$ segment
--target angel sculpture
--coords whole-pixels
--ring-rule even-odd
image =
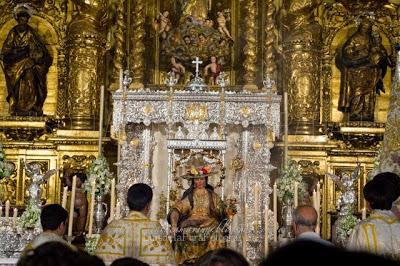
[[[160,12],[157,18],[158,19],[154,19],[153,24],[153,28],[158,31],[158,32],[163,39],[166,39],[167,35],[167,33],[171,30],[172,26],[171,22],[169,18],[169,13],[168,11],[164,11],[163,13]]]
[[[343,247],[346,246],[347,241],[351,231],[357,223],[358,221],[357,217],[353,214],[354,210],[354,204],[356,200],[356,193],[354,188],[360,174],[361,167],[358,163],[356,167],[351,174],[343,174],[342,177],[333,174],[327,173],[328,176],[332,178],[332,179],[342,192],[342,194],[338,200],[337,204],[340,210],[339,211],[338,218],[335,222],[333,227],[332,240],[335,244],[335,245]]]
[[[40,185],[44,183],[47,179],[58,171],[58,169],[54,169],[46,171],[43,175],[41,172],[41,168],[40,164],[37,163],[29,164],[24,163],[24,166],[26,174],[30,177],[31,177],[31,183],[29,188],[30,202],[32,204],[36,204],[34,205],[40,206],[40,200],[41,190]]]
[[[354,186],[358,179],[361,169],[361,165],[357,164],[356,168],[355,168],[351,174],[351,175],[344,173],[341,178],[338,176],[333,174],[327,173],[328,176],[332,178],[332,179],[342,192],[342,194],[338,200],[338,204],[337,204],[340,208],[340,213],[345,213],[352,212],[353,210],[353,205],[356,199],[356,193],[354,189]]]
[[[232,38],[231,34],[230,34],[226,24],[230,19],[229,14],[229,10],[225,10],[224,12],[221,11],[217,12],[217,19],[218,29],[222,35],[224,35],[230,39],[232,40]],[[227,18],[226,16],[227,14]]]

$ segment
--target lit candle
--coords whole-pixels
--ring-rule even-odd
[[[67,201],[68,190],[68,186],[66,186],[63,188],[62,201],[62,206],[65,210],[66,209]]]
[[[277,240],[278,223],[277,218],[277,188],[276,183],[274,183],[273,188],[273,203],[274,221],[274,228],[273,226],[274,233],[273,231],[274,237],[274,241],[276,244]]]
[[[5,206],[5,217],[6,219],[9,218],[10,203],[9,199],[8,201],[7,199]]]
[[[3,207],[4,206],[0,205],[0,217],[2,217],[2,213]]]
[[[365,220],[367,215],[365,206],[362,210],[362,220]]]
[[[104,106],[104,86],[102,85],[100,89],[101,93],[100,98],[100,106],[99,123],[99,135],[98,152],[98,156],[100,157],[102,153],[102,130],[103,124]]]
[[[107,221],[110,222],[114,219],[115,219],[115,178],[113,178],[111,182],[111,192],[110,209],[110,219]]]
[[[94,180],[91,184],[91,198],[89,214],[89,223],[88,236],[91,237],[92,235],[93,227],[94,209],[95,198],[96,184]]]
[[[269,227],[269,208],[266,204],[265,209],[264,227],[264,255],[267,256],[269,251],[269,241],[268,237]]]
[[[13,211],[13,227],[16,227],[16,222],[18,213],[18,209],[16,208],[14,208]]]
[[[72,183],[71,200],[69,213],[68,228],[68,237],[72,237],[73,222],[74,212],[74,205],[76,189],[76,181],[77,177],[75,176],[73,176]]]
[[[296,208],[298,205],[298,184],[297,180],[294,184],[294,207]]]

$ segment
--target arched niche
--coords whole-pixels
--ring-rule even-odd
[[[32,16],[29,21],[29,25],[36,30],[46,45],[46,46],[53,58],[52,64],[47,75],[47,87],[48,93],[43,108],[44,114],[52,116],[56,114],[57,108],[58,86],[58,56],[59,38],[54,28],[49,22],[38,16]],[[9,105],[6,100],[7,93],[6,83],[3,68],[0,72],[0,116],[10,116]],[[15,19],[9,19],[0,29],[0,47],[3,47],[3,44],[9,32],[17,23]]]
[[[342,47],[344,43],[357,29],[357,25],[353,24],[349,24],[337,31],[330,44],[330,48],[332,72],[330,83],[330,117],[332,122],[343,122],[343,113],[338,110],[338,104],[340,92],[341,72],[337,67],[335,61],[338,50]],[[374,121],[378,123],[386,123],[387,115],[389,109],[389,105],[391,90],[392,69],[388,67],[384,80],[385,93],[378,96],[377,95],[374,116]],[[382,38],[382,43],[390,56],[393,52],[392,45],[390,39],[385,32],[382,31],[374,25],[374,30],[379,30],[379,33]]]

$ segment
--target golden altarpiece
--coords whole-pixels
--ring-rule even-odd
[[[348,0],[132,0],[8,0],[0,2],[0,45],[2,46],[9,32],[17,23],[13,16],[13,10],[19,4],[28,3],[34,12],[28,23],[42,38],[53,59],[47,74],[47,95],[43,107],[44,116],[11,116],[4,73],[0,73],[0,125],[1,139],[7,158],[15,164],[16,169],[12,178],[0,182],[0,201],[10,200],[13,205],[23,208],[27,197],[26,189],[29,181],[22,167],[23,162],[39,162],[44,170],[56,168],[64,169],[45,183],[42,198],[49,202],[59,202],[63,176],[85,169],[98,153],[98,124],[100,85],[106,85],[105,130],[108,134],[104,142],[115,148],[109,155],[111,162],[117,153],[117,143],[125,142],[127,136],[110,133],[110,122],[113,109],[112,94],[122,87],[119,83],[120,72],[126,70],[132,80],[126,88],[127,92],[144,89],[168,91],[165,81],[171,70],[177,80],[174,90],[182,90],[195,73],[192,61],[197,55],[203,62],[202,69],[210,90],[219,91],[215,75],[223,71],[229,84],[225,90],[253,93],[262,92],[264,85],[273,81],[273,93],[288,93],[288,137],[286,145],[281,137],[267,131],[267,142],[275,142],[270,161],[279,169],[270,173],[273,178],[278,178],[285,145],[290,158],[298,162],[311,187],[319,181],[323,184],[321,233],[324,238],[331,239],[331,223],[335,216],[338,191],[333,181],[325,176],[326,172],[338,174],[351,172],[359,162],[362,166],[362,176],[358,183],[357,212],[366,207],[360,192],[373,165],[374,157],[382,144],[388,112],[390,108],[391,83],[395,58],[394,48],[400,28],[398,20],[398,1]],[[243,157],[231,155],[225,171],[233,173],[241,170]],[[381,86],[377,94],[375,86],[369,88],[373,93],[366,96],[359,85],[365,79]],[[377,59],[367,63],[358,58],[363,52]],[[392,121],[390,130],[395,132],[396,124]],[[245,108],[240,113],[245,116],[250,111]],[[135,145],[136,136],[130,136],[131,142]],[[396,148],[396,141],[391,141],[392,148]],[[282,119],[284,109],[282,100]]]

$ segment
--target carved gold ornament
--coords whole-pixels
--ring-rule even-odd
[[[203,104],[198,104],[194,103],[189,105],[186,107],[185,115],[185,119],[193,121],[197,120],[200,121],[206,121],[208,118],[208,114],[207,105]]]

